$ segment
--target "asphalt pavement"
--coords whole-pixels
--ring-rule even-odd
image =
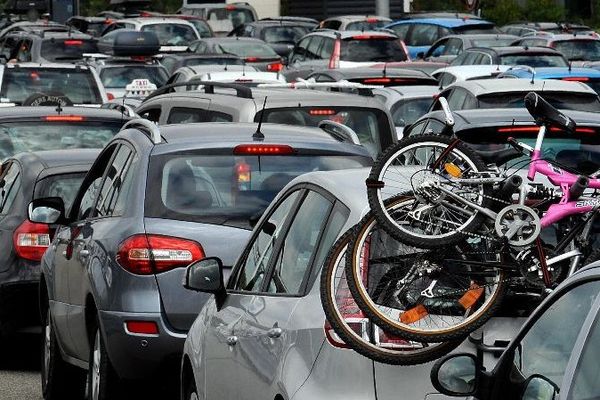
[[[0,399],[5,400],[42,400],[40,376],[40,335],[28,334],[24,334],[12,340],[0,344]]]

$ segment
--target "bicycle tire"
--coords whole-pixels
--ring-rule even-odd
[[[335,332],[346,345],[358,353],[374,361],[391,365],[417,365],[432,361],[450,352],[460,345],[461,341],[454,341],[444,342],[432,345],[426,344],[414,344],[414,349],[393,349],[374,343],[373,336],[378,333],[371,331],[371,340],[359,335],[347,322],[339,307],[338,291],[344,290],[345,273],[345,265],[344,258],[349,244],[354,236],[351,228],[334,243],[327,256],[321,274],[320,286],[321,300],[327,320]],[[346,298],[344,305],[349,306]],[[354,307],[357,304],[349,304]]]
[[[388,149],[375,161],[367,181],[367,193],[369,204],[382,228],[386,230],[392,237],[407,244],[420,248],[436,248],[455,244],[464,239],[466,234],[475,232],[484,218],[482,213],[474,211],[472,216],[463,224],[456,228],[450,230],[442,235],[430,236],[423,234],[419,234],[406,228],[394,220],[384,205],[386,197],[383,191],[386,186],[391,189],[390,198],[410,189],[408,184],[403,188],[398,186],[398,191],[391,185],[385,183],[385,175],[389,168],[402,154],[422,146],[430,145],[434,148],[444,149],[453,142],[455,146],[449,154],[464,159],[470,168],[477,172],[485,170],[486,166],[477,153],[463,142],[454,143],[455,139],[446,136],[426,134],[407,137]],[[480,188],[481,196],[479,203],[482,207],[489,207],[491,203],[490,197],[492,188],[488,185],[481,184]],[[412,169],[404,175],[396,172],[409,183],[412,179]],[[429,158],[422,167],[424,171],[430,167]],[[389,182],[397,182],[390,178]]]
[[[348,279],[348,285],[355,301],[368,318],[390,334],[412,341],[433,343],[463,339],[470,333],[484,324],[494,313],[501,303],[507,289],[505,273],[501,270],[492,268],[493,282],[488,293],[488,285],[474,286],[471,276],[476,274],[469,270],[469,286],[463,277],[464,288],[460,291],[456,290],[454,294],[455,299],[447,299],[439,300],[443,305],[436,305],[440,310],[449,309],[455,314],[459,311],[466,313],[477,305],[476,311],[459,321],[460,316],[429,312],[436,308],[427,306],[426,301],[419,303],[427,312],[423,318],[428,318],[438,326],[425,329],[419,328],[411,322],[402,323],[402,315],[410,308],[394,309],[388,304],[380,305],[373,299],[382,296],[364,286],[361,267],[363,245],[371,233],[376,232],[379,246],[375,251],[373,242],[369,241],[369,266],[371,262],[371,256],[379,250],[389,252],[386,258],[395,257],[398,272],[393,301],[399,302],[398,295],[402,290],[413,294],[417,293],[419,298],[423,297],[419,287],[411,292],[407,290],[414,281],[407,284],[402,282],[414,268],[419,259],[425,259],[429,254],[445,260],[445,255],[434,251],[404,254],[402,258],[391,254],[392,247],[380,233],[387,234],[384,229],[379,229],[374,213],[368,213],[354,229],[353,240],[347,251],[345,272]],[[460,283],[460,276],[453,271],[447,270],[447,264],[438,269],[442,277],[446,278],[445,282]],[[470,296],[474,293],[478,293],[474,303],[462,303],[466,295]],[[389,206],[394,208],[407,199],[399,196]],[[456,323],[450,324],[441,318],[457,319]],[[405,269],[401,271],[400,259],[406,264]],[[373,286],[376,279],[369,278],[369,285]],[[382,286],[381,281],[377,281],[376,289]],[[444,290],[450,287],[442,285],[442,289],[436,290]],[[419,280],[426,279],[418,275]],[[381,309],[386,310],[389,314],[384,313]],[[464,304],[464,310],[459,307]],[[398,291],[398,284],[402,285]],[[440,326],[443,321],[446,325]],[[482,291],[477,290],[483,287]]]

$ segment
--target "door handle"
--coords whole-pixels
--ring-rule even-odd
[[[270,338],[279,338],[282,334],[283,332],[281,328],[277,327],[273,327],[267,331],[267,336]]]
[[[227,337],[226,341],[229,346],[234,346],[236,345],[238,341],[238,337],[236,336],[230,336],[228,337]]]

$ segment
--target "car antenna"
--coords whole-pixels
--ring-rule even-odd
[[[255,140],[260,141],[264,140],[265,137],[261,130],[262,125],[265,113],[265,109],[268,96],[265,96],[264,103],[263,101],[263,106],[258,123],[257,129],[253,135],[251,137]]]
[[[572,61],[569,61],[568,66],[569,64],[568,68],[568,72],[571,73],[572,71]]]
[[[383,78],[386,78],[387,76],[387,62],[384,62],[384,65],[382,73],[383,73]]]

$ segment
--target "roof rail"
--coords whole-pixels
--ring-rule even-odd
[[[124,124],[121,129],[122,130],[129,128],[140,128],[146,133],[149,138],[155,145],[161,143],[161,135],[158,126],[154,123],[145,119],[139,118],[137,119],[131,120]]]
[[[108,103],[104,103],[99,107],[103,109],[107,109],[116,110],[129,117],[133,118],[138,116],[134,109],[130,106],[126,104],[121,104],[113,102],[106,102]]]
[[[236,96],[242,98],[253,99],[252,90],[248,87],[243,85],[219,82],[205,81],[198,79],[192,79],[186,82],[175,83],[163,86],[146,97],[144,101],[163,94],[172,92],[171,89],[178,87],[186,87],[186,90],[193,90],[192,86],[204,85],[205,93],[214,94],[214,87],[223,88],[227,88],[236,90]]]
[[[284,83],[274,83],[258,84],[257,88],[280,88],[303,89],[325,88],[336,89],[356,89],[359,95],[372,97],[373,95],[372,89],[382,87],[380,86],[369,86],[359,83],[343,80],[335,82],[317,82],[312,78],[308,80],[301,79],[299,78],[296,82]]]

